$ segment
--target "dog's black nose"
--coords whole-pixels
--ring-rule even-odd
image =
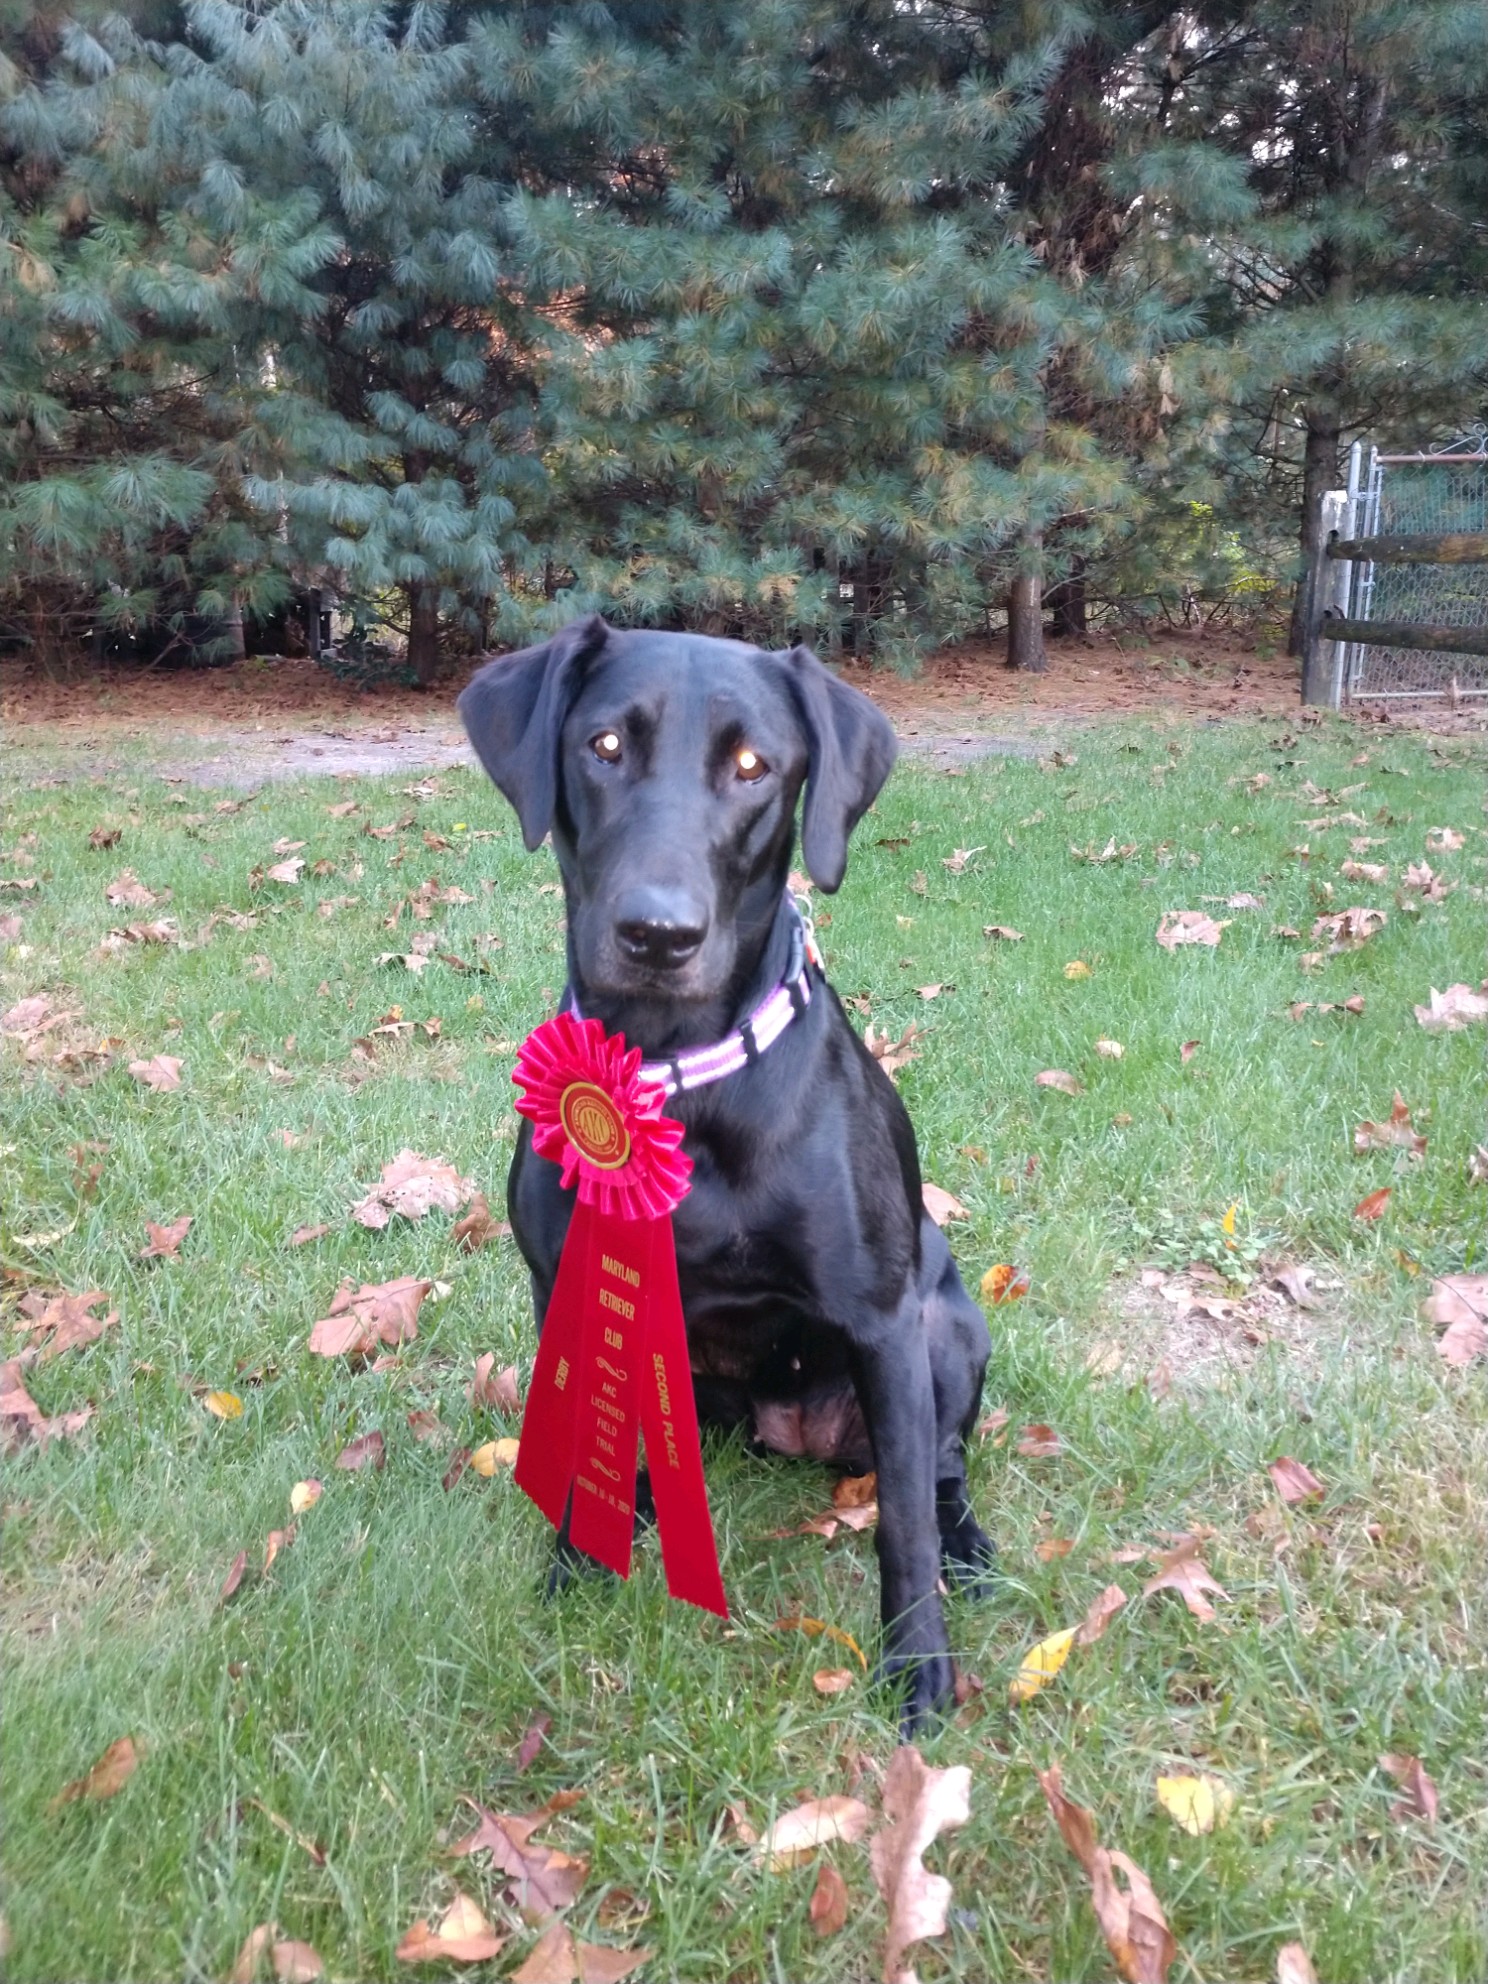
[[[635,886],[624,891],[616,904],[615,928],[621,949],[631,960],[662,968],[680,966],[699,949],[707,933],[709,919],[706,909],[685,891],[651,886]]]

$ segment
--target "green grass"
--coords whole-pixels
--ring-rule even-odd
[[[821,1943],[806,1919],[813,1869],[769,1875],[723,1827],[730,1801],[758,1825],[802,1797],[846,1790],[897,1742],[890,1706],[863,1688],[823,1701],[810,1676],[841,1653],[772,1624],[797,1609],[872,1642],[878,1589],[870,1536],[764,1538],[826,1506],[827,1474],[713,1443],[708,1471],[733,1619],[728,1627],[666,1602],[651,1539],[628,1586],[597,1579],[550,1607],[536,1596],[551,1536],[505,1475],[440,1488],[449,1448],[513,1430],[463,1399],[476,1354],[531,1358],[527,1290],[509,1241],[463,1256],[439,1217],[372,1235],[344,1215],[402,1145],[448,1158],[499,1198],[512,1139],[511,1044],[548,1011],[562,977],[560,906],[491,789],[455,771],[425,800],[370,782],[267,788],[230,816],[197,791],[124,776],[15,791],[3,873],[40,880],[3,962],[4,1005],[39,990],[87,1008],[78,1033],[127,1043],[92,1083],[63,1080],[6,1049],[2,1176],[11,1281],[109,1290],[123,1320],[98,1343],[28,1374],[43,1409],[98,1406],[85,1433],[5,1466],[5,1881],[14,1979],[220,1978],[257,1921],[314,1943],[334,1978],[392,1977],[399,1935],[462,1884],[501,1918],[486,1863],[443,1858],[470,1796],[507,1811],[583,1786],[550,1837],[594,1862],[573,1926],[594,1938],[608,1889],[644,1896],[655,1977],[834,1979],[879,1975],[882,1922],[862,1847],[835,1849],[854,1901],[844,1934]],[[860,830],[846,886],[819,930],[840,992],[869,995],[876,1026],[927,1029],[902,1082],[930,1175],[970,1209],[951,1236],[969,1283],[1001,1259],[1031,1271],[1029,1298],[996,1310],[986,1403],[1059,1430],[1062,1455],[1035,1461],[987,1441],[972,1456],[973,1493],[1007,1573],[991,1603],[950,1606],[954,1651],[986,1691],[923,1747],[930,1762],[972,1766],[972,1821],[931,1855],[956,1887],[952,1932],[918,1957],[923,1977],[1111,1976],[1083,1880],[1049,1822],[1033,1770],[1059,1758],[1067,1789],[1152,1877],[1183,1951],[1174,1978],[1269,1978],[1277,1944],[1300,1937],[1331,1981],[1476,1979],[1488,1964],[1486,1372],[1443,1367],[1419,1310],[1427,1273],[1482,1267],[1484,1197],[1465,1169],[1484,1124],[1483,1032],[1428,1036],[1410,1006],[1483,968],[1481,768],[1464,750],[1329,725],[1281,745],[1275,728],[1089,732],[1070,767],[1009,763],[950,778],[906,765]],[[1341,1287],[1236,1365],[1194,1364],[1126,1294],[1153,1229],[1201,1237],[1232,1203],[1243,1245],[1314,1265]],[[396,1371],[358,1374],[306,1354],[305,1337],[344,1275],[378,1281],[413,1271],[448,1284]],[[1207,1627],[1104,1554],[1201,1522],[1227,1600]],[[1466,849],[1430,859],[1459,889],[1413,920],[1385,888],[1339,881],[1349,833],[1377,836],[1393,882],[1439,824],[1468,832]],[[1134,1595],[1105,1636],[1024,1709],[1005,1699],[1022,1648],[1077,1618],[1113,1575]],[[1309,928],[1328,880],[1334,901],[1388,907],[1384,933],[1309,974],[1273,923]],[[1222,1774],[1237,1796],[1225,1831],[1189,1839],[1154,1804],[1153,1777],[1187,1763]],[[287,1519],[290,1485],[315,1474],[327,1489],[268,1578],[216,1602],[229,1561]],[[1158,914],[1246,889],[1266,898],[1211,950],[1158,950]],[[100,958],[109,926],[168,912],[192,940],[216,906],[257,911],[256,928]],[[148,1754],[120,1797],[48,1811],[52,1796],[125,1732]],[[1392,1821],[1381,1751],[1418,1753],[1441,1791],[1435,1828]],[[1386,1116],[1398,1087],[1431,1140],[1425,1161],[1351,1152],[1353,1125]],[[493,932],[489,975],[378,968],[419,927],[468,960]],[[1309,1463],[1329,1488],[1321,1507],[1280,1515],[1263,1466],[1282,1451]],[[281,835],[337,870],[292,889],[248,884]],[[430,873],[476,899],[386,931],[391,905]],[[350,1047],[393,1004],[443,1026],[357,1062]],[[113,911],[103,889],[124,864],[175,897],[165,911]],[[1338,790],[1368,826],[1309,831],[1302,780]],[[179,1261],[139,1262],[145,1220],[195,1216]],[[389,1440],[384,1473],[336,1474],[340,1445],[376,1426]],[[185,1060],[181,1090],[152,1095],[123,1066],[162,1051]],[[535,1711],[553,1719],[540,1758],[518,1779],[515,1744]],[[1288,1002],[1359,994],[1365,1015],[1286,1017]],[[325,1845],[321,1868],[247,1802],[255,1798]],[[107,1143],[96,1193],[79,1196],[74,1145]],[[438,1410],[446,1446],[419,1446],[405,1424],[414,1406]],[[1099,866],[1068,851],[1113,836],[1140,852]],[[1132,1369],[1103,1379],[1085,1359],[1115,1336]],[[240,1392],[241,1420],[211,1419],[200,1386]],[[1395,1190],[1377,1226],[1350,1217],[1367,1190]],[[1048,1067],[1080,1079],[1074,1098],[1034,1087]],[[1140,1378],[1166,1353],[1175,1383],[1159,1398]],[[324,1220],[332,1235],[290,1250],[293,1229]],[[1076,1547],[1047,1565],[1032,1546],[1054,1534]],[[89,850],[98,822],[124,828],[117,849]],[[360,905],[322,919],[316,901],[349,893]],[[1026,933],[1018,945],[981,937],[994,921]],[[958,876],[941,857],[986,844]],[[360,830],[417,815],[389,841]],[[495,1972],[529,1946],[519,1926]]]

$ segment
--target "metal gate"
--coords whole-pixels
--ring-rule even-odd
[[[1315,699],[1332,703],[1434,698],[1488,697],[1488,431],[1481,427],[1462,439],[1419,453],[1386,453],[1356,443],[1351,453],[1348,488],[1325,498],[1323,556],[1315,577],[1313,627],[1317,658]]]

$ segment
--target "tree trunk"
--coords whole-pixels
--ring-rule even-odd
[[[246,654],[244,619],[241,598],[235,594],[223,623],[223,634],[226,642],[225,653],[228,660],[234,663],[244,661]]]
[[[438,638],[438,590],[429,582],[418,582],[407,587],[410,606],[410,616],[407,655],[408,663],[420,688],[433,684],[439,659]]]
[[[1337,484],[1339,464],[1340,422],[1336,407],[1327,405],[1307,410],[1301,533],[1302,567],[1295,590],[1287,652],[1297,658],[1304,654],[1309,623],[1312,580],[1320,538],[1323,497]]]
[[[1043,634],[1041,554],[1042,534],[1031,532],[1024,539],[1026,565],[1015,574],[1007,598],[1007,664],[1010,668],[1043,673],[1047,665]]]
[[[1052,631],[1060,637],[1084,637],[1088,631],[1086,585],[1083,560],[1076,558],[1072,562],[1068,576],[1051,589],[1045,601],[1052,615]]]

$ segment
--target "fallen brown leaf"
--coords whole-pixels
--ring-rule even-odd
[[[1104,1588],[1090,1606],[1075,1634],[1074,1644],[1079,1647],[1087,1647],[1096,1643],[1104,1634],[1111,1620],[1127,1600],[1127,1595],[1119,1585],[1113,1583]]]
[[[44,1361],[73,1348],[85,1346],[101,1337],[104,1331],[118,1323],[119,1313],[116,1309],[100,1317],[89,1312],[110,1299],[104,1291],[93,1290],[82,1294],[60,1293],[49,1299],[36,1315],[24,1317],[13,1326],[29,1335],[27,1358],[34,1352]]]
[[[157,1092],[167,1092],[180,1088],[183,1062],[180,1058],[160,1053],[148,1060],[139,1059],[128,1063],[128,1073],[145,1086]]]
[[[1432,1292],[1424,1304],[1424,1313],[1431,1322],[1446,1327],[1437,1347],[1440,1355],[1452,1366],[1465,1366],[1476,1356],[1488,1354],[1488,1274],[1460,1274],[1435,1278]]]
[[[1199,1555],[1200,1540],[1189,1536],[1173,1550],[1160,1559],[1157,1573],[1143,1587],[1144,1598],[1164,1589],[1172,1589],[1180,1594],[1191,1613],[1202,1622],[1211,1623],[1218,1617],[1204,1594],[1209,1591],[1226,1600],[1230,1596],[1215,1579]]]
[[[1355,1152],[1365,1152],[1371,1149],[1395,1147],[1405,1148],[1413,1157],[1423,1155],[1427,1147],[1427,1138],[1413,1129],[1410,1110],[1397,1089],[1389,1119],[1384,1124],[1366,1120],[1355,1129],[1353,1141]]]
[[[508,1235],[511,1229],[508,1223],[498,1219],[491,1213],[484,1194],[477,1192],[471,1202],[469,1211],[451,1228],[451,1240],[465,1252],[473,1252],[492,1241]]]
[[[1156,935],[1158,945],[1171,951],[1185,945],[1217,946],[1230,921],[1217,922],[1205,912],[1186,910],[1162,912]]]
[[[1202,1044],[1200,1040],[1194,1039],[1182,1043],[1180,1050],[1180,1061],[1184,1066],[1192,1059]]]
[[[1376,1222],[1383,1216],[1392,1195],[1392,1188],[1380,1188],[1365,1196],[1353,1209],[1352,1217],[1364,1222]]]
[[[32,1440],[44,1447],[50,1438],[68,1436],[80,1429],[95,1414],[92,1404],[48,1419],[25,1390],[20,1374],[21,1366],[17,1360],[0,1361],[0,1443],[8,1454],[16,1451]]]
[[[994,1435],[1001,1435],[1009,1422],[1009,1414],[1007,1408],[999,1407],[980,1421],[977,1428],[978,1439],[984,1439]]]
[[[247,1560],[247,1550],[240,1550],[235,1557],[224,1579],[219,1592],[219,1603],[224,1604],[228,1602],[240,1587],[246,1570]]]
[[[1167,1972],[1177,1955],[1177,1947],[1149,1879],[1124,1853],[1098,1846],[1090,1813],[1063,1794],[1060,1765],[1036,1773],[1061,1836],[1090,1879],[1096,1918],[1125,1984],[1166,1984]],[[1126,1892],[1117,1887],[1114,1876],[1118,1869],[1126,1876]]]
[[[1318,916],[1313,923],[1312,934],[1314,939],[1329,938],[1329,956],[1359,948],[1385,926],[1387,919],[1385,911],[1356,905],[1337,912]]]
[[[281,1550],[293,1543],[297,1531],[292,1523],[285,1528],[271,1530],[266,1540],[262,1575],[267,1575]]]
[[[983,1275],[979,1286],[981,1298],[992,1305],[1019,1299],[1029,1292],[1029,1279],[1024,1271],[1009,1263],[998,1263]]]
[[[849,1901],[848,1889],[842,1875],[825,1860],[819,1866],[817,1879],[808,1909],[809,1919],[817,1936],[824,1938],[837,1934],[845,1925]]]
[[[332,1231],[333,1227],[328,1222],[298,1227],[292,1234],[288,1244],[293,1247],[299,1247],[324,1237]]]
[[[487,1352],[477,1359],[474,1381],[466,1388],[467,1402],[473,1406],[487,1406],[508,1417],[516,1415],[520,1408],[517,1368],[512,1364],[494,1373],[495,1354]]]
[[[1488,997],[1464,983],[1456,983],[1444,993],[1438,993],[1434,986],[1430,990],[1428,1006],[1414,1006],[1415,1016],[1422,1027],[1429,1032],[1455,1031],[1488,1019]]]
[[[178,1258],[181,1243],[195,1222],[189,1214],[164,1225],[146,1222],[148,1244],[138,1252],[138,1258],[143,1260],[155,1258]]]
[[[126,869],[106,887],[105,898],[112,906],[136,908],[149,907],[170,899],[171,892],[167,889],[157,893],[141,883],[131,869]]]
[[[271,1961],[277,1984],[313,1984],[324,1975],[324,1964],[312,1947],[303,1941],[285,1939],[275,1941],[271,1947]]]
[[[1430,1824],[1435,1822],[1438,1809],[1438,1794],[1434,1783],[1416,1756],[1387,1753],[1379,1758],[1380,1767],[1393,1778],[1405,1795],[1390,1805],[1390,1816],[1401,1822],[1419,1818]]]
[[[1282,1456],[1267,1465],[1267,1471],[1282,1500],[1290,1505],[1321,1498],[1325,1492],[1325,1486],[1306,1465],[1287,1456]]]
[[[1025,934],[1009,926],[994,924],[983,927],[983,937],[1010,942],[1022,942]]]
[[[378,1429],[349,1441],[337,1456],[334,1465],[342,1471],[359,1471],[369,1466],[380,1471],[385,1465],[386,1456],[384,1435]]]
[[[874,1880],[889,1912],[883,1971],[885,1984],[913,1980],[913,1969],[903,1961],[911,1943],[945,1934],[953,1890],[950,1881],[924,1867],[923,1856],[942,1831],[966,1824],[970,1817],[971,1768],[963,1765],[940,1769],[928,1767],[915,1746],[905,1744],[892,1757],[883,1783],[884,1824],[870,1841],[869,1854]]]
[[[264,879],[282,885],[297,885],[306,864],[303,858],[295,857],[290,859],[283,860],[267,868],[264,872]]]
[[[757,1852],[778,1872],[811,1855],[818,1847],[838,1839],[852,1843],[864,1837],[872,1817],[867,1806],[856,1798],[840,1794],[808,1801],[779,1816],[758,1843]]]
[[[1045,1424],[1039,1423],[1023,1427],[1018,1437],[1015,1450],[1020,1455],[1026,1457],[1054,1457],[1062,1451],[1060,1438],[1053,1428]]]
[[[126,1736],[112,1743],[83,1776],[72,1781],[50,1801],[48,1811],[54,1811],[66,1804],[80,1799],[99,1800],[113,1797],[123,1789],[140,1762],[142,1752],[132,1737]]]
[[[950,1221],[970,1218],[969,1211],[959,1199],[949,1192],[929,1181],[924,1181],[922,1185],[922,1198],[925,1210],[937,1226],[943,1227]]]
[[[383,1168],[380,1182],[352,1210],[352,1217],[362,1225],[377,1231],[385,1228],[394,1214],[412,1220],[420,1219],[435,1209],[455,1213],[472,1200],[476,1189],[472,1181],[460,1177],[453,1167],[405,1149]]]
[[[813,1685],[816,1691],[823,1696],[832,1697],[845,1692],[854,1685],[854,1677],[851,1670],[843,1668],[817,1670],[813,1676]]]
[[[1039,1072],[1034,1079],[1035,1085],[1043,1088],[1054,1089],[1071,1096],[1079,1095],[1082,1091],[1082,1086],[1072,1074],[1063,1070],[1052,1069]]]
[[[537,1757],[547,1732],[551,1726],[551,1717],[546,1714],[537,1714],[527,1727],[518,1746],[515,1768],[518,1775],[525,1772]]]
[[[920,1038],[922,1030],[913,1024],[908,1025],[898,1041],[893,1040],[887,1031],[878,1032],[870,1022],[864,1031],[863,1044],[892,1081],[900,1069],[919,1057],[913,1044]]]
[[[398,1945],[395,1954],[398,1960],[411,1963],[434,1962],[480,1963],[488,1961],[498,1953],[508,1938],[497,1933],[473,1900],[463,1894],[458,1894],[435,1928],[424,1918],[415,1921]]]
[[[513,1984],[615,1984],[652,1959],[654,1953],[649,1947],[628,1951],[578,1941],[565,1924],[557,1923],[547,1930],[520,1967],[512,1973]]]
[[[1281,1946],[1277,1951],[1276,1964],[1276,1984],[1318,1984],[1317,1974],[1303,1944],[1293,1942]]]
[[[1318,1306],[1308,1291],[1308,1283],[1312,1276],[1313,1270],[1300,1264],[1288,1264],[1275,1271],[1271,1278],[1273,1284],[1288,1296],[1297,1307],[1305,1310],[1314,1309]]]
[[[314,1323],[307,1345],[314,1354],[330,1357],[342,1355],[365,1356],[379,1343],[395,1347],[417,1336],[417,1315],[420,1304],[433,1285],[430,1280],[405,1275],[383,1284],[366,1284],[354,1291],[349,1281],[343,1283],[332,1302],[328,1315]]]

